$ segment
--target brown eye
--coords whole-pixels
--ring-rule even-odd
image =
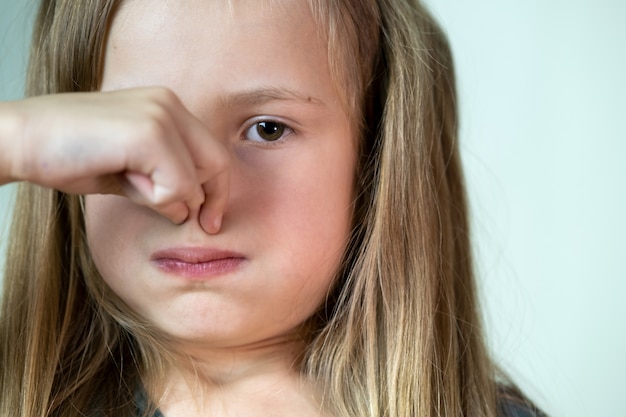
[[[257,142],[271,142],[276,141],[285,136],[289,129],[284,124],[271,121],[261,121],[251,126],[247,131],[245,135],[245,139]]]

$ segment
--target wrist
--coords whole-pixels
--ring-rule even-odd
[[[14,161],[14,154],[13,150],[16,144],[20,139],[20,126],[19,117],[17,113],[14,109],[13,103],[9,102],[0,102],[0,185],[15,180],[11,174],[12,170],[11,166]]]

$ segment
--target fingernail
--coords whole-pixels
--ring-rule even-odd
[[[216,234],[220,231],[222,220],[221,216],[215,217],[208,215],[202,219],[200,223],[204,231],[208,234],[212,235]]]
[[[158,184],[153,185],[152,194],[153,202],[157,203],[167,199],[171,193],[169,189]]]
[[[221,216],[217,216],[213,219],[212,226],[212,233],[215,234],[219,232],[221,228],[222,220],[222,216],[220,215]]]

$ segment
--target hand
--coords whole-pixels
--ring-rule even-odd
[[[73,194],[117,194],[126,196],[136,203],[147,206],[177,223],[185,222],[191,211],[200,210],[200,223],[206,232],[215,233],[219,230],[228,195],[228,152],[222,144],[210,136],[206,127],[187,111],[175,94],[165,88],[141,88],[111,92],[59,94],[36,97],[0,105],[0,184],[13,181],[27,181]]]

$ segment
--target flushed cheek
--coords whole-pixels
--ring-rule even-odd
[[[264,191],[258,195],[258,200],[248,205],[258,211],[251,218],[257,218],[256,228],[269,249],[275,244],[276,265],[283,268],[279,273],[289,275],[297,272],[303,285],[308,285],[307,280],[329,280],[339,266],[348,238],[351,214],[351,200],[352,192],[351,181],[341,181],[346,175],[333,175],[338,173],[331,168],[326,171],[317,172],[309,170],[301,174],[296,172],[283,176],[278,176],[279,180],[269,181],[261,187]]]
[[[350,158],[334,161],[335,155],[326,155],[318,150],[288,150],[272,151],[248,157],[241,164],[235,175],[231,175],[232,181],[228,216],[233,219],[246,222],[256,221],[255,230],[263,229],[262,237],[267,239],[268,246],[272,245],[272,239],[281,236],[281,240],[288,240],[292,249],[304,245],[309,248],[338,240],[338,235],[344,238],[350,223],[353,175],[353,164]]]

